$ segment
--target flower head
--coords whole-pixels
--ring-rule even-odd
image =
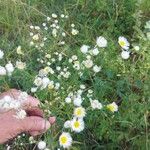
[[[121,53],[121,57],[124,59],[128,59],[130,56],[130,52],[128,51],[124,51],[124,49]]]
[[[1,49],[0,51],[0,59],[2,59],[4,55],[4,53]]]
[[[107,105],[107,109],[114,113],[115,112],[119,111],[118,110],[118,105],[114,102],[112,103]]]
[[[64,148],[69,148],[70,147],[72,143],[72,139],[71,135],[67,132],[64,132],[60,135],[59,140],[60,146],[62,146]]]
[[[85,110],[86,109],[82,107],[78,107],[74,109],[74,116],[80,118],[81,118],[85,117],[86,113]]]
[[[118,42],[121,47],[126,50],[128,50],[130,45],[130,44],[126,38],[121,36],[118,38]]]
[[[72,118],[74,119],[71,121],[71,129],[76,132],[78,133],[84,130],[84,123],[83,119]]]
[[[107,47],[107,41],[104,37],[100,36],[101,37],[98,37],[96,41],[97,45],[97,46],[102,48]]]

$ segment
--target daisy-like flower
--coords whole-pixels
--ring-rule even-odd
[[[21,70],[25,69],[26,67],[26,63],[25,63],[21,61],[16,61],[16,67]]]
[[[98,100],[90,100],[91,106],[93,109],[102,109],[103,106],[102,105]]]
[[[107,40],[103,37],[101,36],[97,38],[96,42],[97,46],[102,48],[107,47]]]
[[[130,44],[126,38],[122,36],[121,35],[118,39],[118,42],[121,47],[126,50],[128,50],[130,45]]]
[[[39,141],[38,145],[37,145],[39,150],[44,150],[46,147],[46,142],[44,141]]]
[[[0,51],[0,59],[2,59],[4,55],[4,53],[1,49]]]
[[[83,102],[81,97],[82,96],[78,95],[74,98],[73,102],[75,106],[81,106],[82,102]]]
[[[24,54],[22,51],[21,46],[18,46],[16,50],[17,54],[21,55],[25,55]]]
[[[93,61],[90,59],[86,59],[88,60],[83,61],[84,66],[87,68],[91,68],[93,65]]]
[[[118,110],[118,105],[114,102],[110,104],[109,104],[106,106],[108,110],[109,110],[114,113],[115,112],[119,111]]]
[[[70,128],[71,126],[71,122],[72,121],[68,120],[64,123],[64,127],[66,128]]]
[[[10,62],[6,64],[5,67],[8,74],[9,75],[11,75],[14,70],[14,67],[12,63]]]
[[[37,86],[41,86],[42,84],[42,78],[38,77],[36,77],[34,81],[34,84]]]
[[[93,67],[93,71],[96,73],[100,72],[101,71],[101,67],[96,65]]]
[[[130,52],[128,51],[124,51],[124,49],[121,53],[121,57],[124,59],[128,59],[130,56]]]
[[[32,37],[34,39],[32,40],[38,41],[39,40],[39,36],[40,35],[36,34]]]
[[[72,138],[70,134],[71,133],[65,132],[64,132],[60,135],[59,140],[60,146],[62,146],[64,148],[69,148],[72,144]]]
[[[71,101],[72,101],[70,97],[66,97],[65,100],[66,103],[71,103]]]
[[[87,45],[82,45],[82,47],[80,49],[82,53],[86,54],[87,53],[89,48],[91,48]]]
[[[85,117],[86,113],[85,108],[84,109],[81,105],[81,107],[78,107],[74,109],[74,116],[78,118],[82,118]]]
[[[6,71],[5,67],[0,66],[0,74],[1,76],[6,75]]]
[[[74,119],[71,121],[71,127],[72,131],[74,131],[78,133],[84,130],[84,123],[83,119],[72,118]]]
[[[74,29],[73,28],[71,32],[73,36],[74,35],[76,35],[80,32],[78,30]]]

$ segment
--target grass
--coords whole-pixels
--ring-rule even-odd
[[[82,150],[117,149],[139,149],[148,150],[150,146],[150,109],[149,105],[150,101],[149,96],[150,82],[149,78],[150,68],[150,55],[149,48],[150,44],[141,37],[141,33],[143,34],[145,22],[149,20],[150,14],[149,8],[150,4],[149,0],[143,0],[141,5],[138,4],[137,0],[119,0],[121,1],[113,0],[63,0],[0,0],[0,37],[1,49],[5,50],[7,56],[3,63],[5,64],[10,59],[14,61],[18,59],[16,52],[16,47],[21,44],[25,53],[26,53],[25,58],[19,58],[27,61],[28,69],[22,72],[16,71],[11,78],[0,78],[0,90],[5,91],[10,88],[15,88],[27,91],[29,92],[38,69],[36,59],[36,50],[28,46],[28,40],[29,24],[39,25],[43,20],[44,16],[50,15],[54,12],[60,14],[64,12],[69,15],[69,20],[63,26],[67,29],[72,22],[76,25],[80,33],[76,38],[68,36],[65,48],[71,50],[70,54],[77,52],[80,58],[80,54],[79,49],[82,44],[93,44],[97,36],[102,35],[107,39],[109,43],[107,51],[101,51],[100,55],[95,61],[103,66],[103,72],[91,80],[88,79],[92,77],[92,75],[86,72],[84,77],[79,81],[75,72],[70,79],[66,82],[62,80],[64,87],[71,86],[77,88],[80,83],[86,83],[89,87],[93,87],[95,97],[105,104],[109,102],[116,101],[119,105],[119,112],[114,115],[106,111],[90,111],[85,119],[86,125],[86,129],[80,134],[74,135],[75,143],[71,149],[77,150],[84,149]],[[54,105],[45,107],[58,117],[57,124],[52,131],[49,131],[45,136],[52,149],[57,145],[56,140],[62,126],[66,118],[70,117],[72,113],[72,107],[63,105],[63,100],[66,96],[65,90],[59,93],[62,101],[57,101],[53,100],[55,93],[46,90],[37,93],[36,96],[44,102],[46,98]],[[129,39],[129,41],[140,45],[140,51],[138,52],[133,51],[133,53],[130,59],[126,61],[119,58],[120,50],[116,43],[119,36],[122,35]],[[50,53],[56,49],[60,48],[56,46],[55,41],[46,47]],[[140,9],[143,12],[141,17],[138,15]],[[85,103],[84,106],[89,106],[89,103]],[[14,148],[19,150],[19,145]],[[33,149],[29,145],[27,149]],[[116,75],[120,73],[120,77]],[[67,112],[64,110],[70,110]]]

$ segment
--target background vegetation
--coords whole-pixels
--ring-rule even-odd
[[[36,65],[33,58],[36,50],[30,48],[27,43],[29,25],[33,23],[38,25],[42,20],[45,15],[50,15],[54,12],[60,14],[64,12],[69,15],[69,20],[66,24],[66,27],[70,25],[72,21],[78,28],[80,32],[76,39],[69,38],[67,42],[69,48],[75,50],[84,43],[90,43],[94,42],[97,36],[101,35],[105,36],[109,43],[107,52],[102,53],[99,59],[104,70],[92,83],[88,83],[94,88],[95,96],[105,103],[106,102],[116,101],[119,105],[119,112],[114,115],[105,112],[95,111],[88,113],[85,121],[86,123],[86,129],[80,134],[73,138],[81,144],[74,144],[72,149],[76,150],[81,149],[85,150],[116,149],[135,149],[146,150],[150,149],[150,79],[150,50],[149,52],[150,43],[145,40],[143,36],[145,31],[144,26],[146,21],[150,19],[150,0],[126,0],[46,0],[0,0],[0,48],[5,50],[7,56],[7,60],[17,59],[16,52],[16,46],[21,45],[26,53],[28,64],[28,69],[22,72],[16,71],[14,76],[12,76],[11,80],[8,78],[0,78],[0,88],[1,92],[11,88],[16,88],[30,92],[30,88],[32,85],[36,70],[32,70]],[[120,53],[120,47],[114,46],[119,36],[123,35],[128,38],[130,42],[138,44],[141,49],[137,52],[133,50],[131,58],[125,61],[118,58]],[[54,106],[50,108],[54,115],[58,117],[57,127],[53,127],[56,129],[65,121],[61,117],[63,110],[59,108],[59,104],[55,102],[55,108]],[[37,96],[43,100],[48,97],[47,96],[44,91]],[[79,85],[72,80],[71,80],[69,85]],[[57,131],[53,130],[51,134],[56,136]],[[89,77],[85,75],[85,80]],[[61,97],[65,97],[63,92]],[[63,115],[68,115],[66,111]],[[14,148],[19,150],[19,146]],[[50,137],[48,134],[46,137]]]

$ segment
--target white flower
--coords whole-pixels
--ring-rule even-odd
[[[78,58],[76,55],[74,55],[70,58],[72,58],[72,60],[76,61]]]
[[[121,36],[118,38],[118,42],[121,47],[126,50],[128,50],[130,45],[130,44],[126,38]]]
[[[0,51],[0,59],[2,59],[4,55],[4,53],[1,49]]]
[[[101,67],[96,65],[93,67],[93,71],[96,73],[100,72],[101,71]]]
[[[39,40],[39,36],[40,35],[36,34],[32,37],[34,39],[32,40],[38,41]]]
[[[18,46],[16,50],[17,54],[21,55],[25,55],[24,54],[21,49],[21,46]]]
[[[4,67],[0,66],[0,75],[6,75],[6,69]]]
[[[48,89],[50,89],[50,90],[54,88],[54,82],[52,81],[50,81],[48,85]]]
[[[82,107],[78,107],[74,109],[74,116],[78,118],[82,118],[85,117],[86,113],[85,110],[86,109]]]
[[[55,38],[57,35],[57,29],[54,28],[52,31],[52,34]]]
[[[72,118],[74,119],[72,120],[71,121],[71,127],[72,131],[74,131],[78,133],[84,130],[84,123],[83,119]]]
[[[50,82],[49,78],[48,77],[44,77],[42,80],[42,85],[41,89],[45,89],[48,85]]]
[[[93,65],[93,61],[90,59],[86,59],[88,60],[83,61],[83,65],[84,64],[86,68],[91,68]]]
[[[74,35],[76,35],[80,32],[78,30],[74,29],[73,28],[71,32],[73,36]]]
[[[54,12],[52,15],[53,18],[57,18],[57,16]]]
[[[16,67],[21,70],[22,70],[26,68],[26,63],[24,63],[21,61],[16,61]]]
[[[5,65],[6,70],[8,73],[8,75],[11,75],[14,70],[14,67],[12,63],[10,61],[9,63]]]
[[[32,93],[35,93],[37,91],[37,87],[32,87],[31,90]]]
[[[83,84],[81,84],[80,87],[80,89],[85,89],[87,87]]]
[[[47,21],[50,21],[52,19],[49,17],[47,17]]]
[[[40,30],[40,27],[39,26],[35,26],[35,30]]]
[[[66,16],[63,14],[61,14],[61,18],[64,18]]]
[[[56,82],[58,83],[55,83],[55,88],[57,91],[60,87],[60,83]]]
[[[89,48],[91,48],[87,45],[82,45],[82,47],[80,49],[82,53],[86,54],[87,53]]]
[[[81,97],[82,96],[78,95],[74,98],[73,102],[75,106],[81,106],[82,102],[83,102]]]
[[[46,142],[44,141],[39,141],[38,145],[38,149],[40,150],[44,150],[46,147]]]
[[[137,51],[141,50],[140,49],[140,47],[138,46],[134,46],[134,49]]]
[[[90,100],[91,106],[93,109],[102,109],[102,104],[97,100]]]
[[[96,56],[97,54],[98,56],[99,52],[98,48],[94,48],[92,51],[92,54]]]
[[[107,47],[107,40],[103,37],[101,36],[97,38],[96,42],[98,47],[103,47],[101,48]]]
[[[27,115],[26,111],[21,109],[22,110],[17,111],[15,116],[14,117],[18,119],[24,119]]]
[[[36,77],[34,81],[34,84],[37,86],[41,86],[42,84],[42,78],[38,77]]]
[[[121,53],[121,57],[124,59],[128,59],[130,56],[130,52],[128,51],[122,51]]]
[[[62,146],[64,148],[69,148],[72,144],[72,138],[70,134],[71,133],[65,132],[64,132],[60,135],[59,140],[60,146]]]
[[[66,98],[65,99],[66,104],[67,103],[71,103],[71,99],[72,98],[68,97]]]
[[[70,128],[71,126],[71,122],[72,121],[68,120],[64,123],[64,128]]]
[[[110,104],[109,104],[106,106],[108,110],[109,110],[114,113],[115,112],[119,111],[118,110],[118,105],[114,102]]]

